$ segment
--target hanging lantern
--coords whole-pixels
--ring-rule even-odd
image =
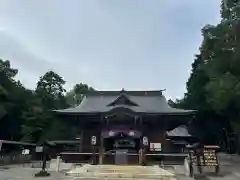
[[[92,136],[91,140],[91,144],[94,145],[96,145],[96,136]]]
[[[143,138],[143,144],[144,146],[148,146],[148,139],[145,135]]]

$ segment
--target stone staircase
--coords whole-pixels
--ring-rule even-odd
[[[109,165],[94,165],[96,166],[88,165],[84,165],[81,167],[77,167],[66,173],[67,175],[76,177],[85,179],[83,178],[112,179],[110,180],[117,179],[139,179],[137,180],[145,179],[152,180],[150,179],[169,180],[176,180],[176,178],[174,174],[157,166],[129,166]]]
[[[60,159],[59,166],[59,171],[65,171],[75,168],[75,165],[71,163],[66,163],[61,160]],[[52,171],[56,171],[57,167],[57,161],[56,159],[52,159],[49,163],[49,167],[48,169]]]

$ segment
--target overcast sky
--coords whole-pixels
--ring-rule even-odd
[[[184,95],[186,82],[189,76],[192,62],[202,40],[200,29],[207,24],[217,24],[220,19],[219,14],[220,0],[37,0],[0,0],[0,58],[9,59],[13,67],[19,69],[18,79],[28,88],[35,88],[38,78],[49,70],[55,71],[67,81],[66,88],[70,89],[74,84],[82,82],[90,85],[99,90],[119,90],[123,88],[130,90],[166,89],[165,96],[175,99]]]

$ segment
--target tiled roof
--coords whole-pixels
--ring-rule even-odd
[[[189,134],[187,127],[183,125],[184,126],[180,126],[170,131],[168,131],[166,132],[168,137],[190,137],[193,135]]]
[[[129,109],[130,110],[137,113],[150,113],[173,114],[187,114],[195,112],[194,110],[188,110],[178,109],[170,107],[165,98],[162,94],[162,91],[125,91],[94,91],[86,95],[83,99],[80,105],[74,108],[70,108],[61,110],[56,110],[56,112],[63,113],[99,113],[108,112],[117,108]],[[132,106],[128,104],[118,104],[114,106],[110,106],[108,105],[117,100],[123,93],[126,98],[137,105],[136,106]]]

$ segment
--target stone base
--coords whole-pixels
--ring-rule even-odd
[[[37,173],[36,172],[35,177],[46,177],[51,176],[49,175],[51,174],[46,171],[41,171]]]
[[[86,165],[82,167],[78,167],[66,173],[68,175],[76,177],[87,178],[97,178],[104,179],[102,178],[117,179],[133,178],[136,179],[159,179],[176,180],[175,175],[172,173],[157,166],[129,166],[109,165],[100,165],[94,166],[90,165]]]

